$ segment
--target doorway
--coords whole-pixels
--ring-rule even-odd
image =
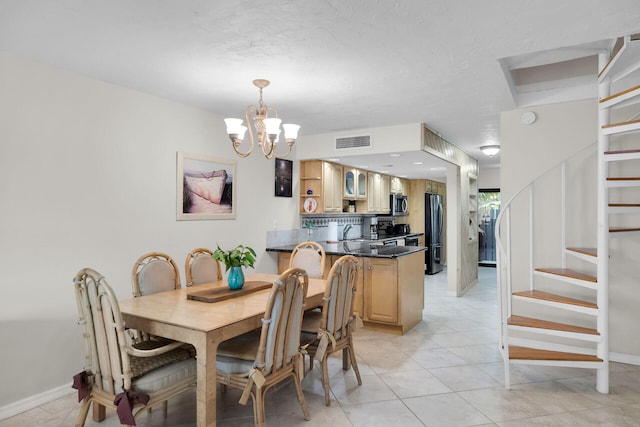
[[[500,212],[500,189],[480,189],[478,192],[479,245],[479,266],[496,267],[496,253],[495,226],[496,220]]]

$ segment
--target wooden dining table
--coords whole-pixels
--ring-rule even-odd
[[[216,426],[216,353],[219,343],[262,326],[261,320],[264,315],[270,288],[237,296],[216,302],[205,302],[189,299],[189,294],[227,287],[226,281],[222,280],[120,301],[120,308],[126,327],[143,331],[155,335],[191,344],[196,348],[197,368],[197,387],[196,391],[197,427]],[[309,283],[306,301],[306,308],[321,306],[325,288],[325,280],[309,278]],[[279,276],[275,274],[256,273],[247,275],[244,282],[272,282]]]

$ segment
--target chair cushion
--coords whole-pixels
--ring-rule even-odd
[[[176,362],[185,360],[191,357],[190,352],[182,348],[177,348],[167,352],[156,356],[148,357],[142,357],[130,356],[130,364],[132,380],[147,374],[154,370]],[[154,346],[154,341],[146,341],[136,345],[137,348],[148,347],[145,349],[152,349],[160,346]]]
[[[233,338],[223,342],[218,346],[217,355],[240,359],[253,362],[256,358],[260,340],[261,330],[257,329]]]
[[[149,394],[165,389],[179,383],[186,381],[191,381],[196,382],[196,361],[193,357],[169,364],[153,370],[142,376],[132,381],[132,389],[138,392]]]
[[[238,358],[223,356],[218,355],[216,359],[216,371],[223,372],[229,374],[237,374],[246,373],[250,371],[254,364],[254,360],[250,361]]]
[[[321,320],[322,316],[322,312],[315,310],[311,310],[304,313],[302,324],[302,331],[310,333],[317,333],[320,327]]]

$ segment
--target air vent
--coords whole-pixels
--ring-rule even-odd
[[[356,136],[350,137],[336,138],[336,143],[335,148],[338,149],[359,148],[364,147],[371,147],[371,135],[365,135],[363,136]]]

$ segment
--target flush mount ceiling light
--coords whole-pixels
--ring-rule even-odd
[[[479,149],[483,152],[482,153],[488,156],[493,156],[499,153],[500,149],[500,145],[486,145],[488,146],[483,146]]]
[[[271,159],[275,154],[275,150],[279,140],[281,119],[278,118],[276,109],[263,103],[262,94],[262,90],[270,84],[269,80],[261,79],[257,79],[252,82],[259,90],[260,94],[258,106],[250,105],[246,110],[245,116],[251,140],[251,143],[248,151],[244,152],[239,151],[239,147],[243,140],[247,127],[243,125],[243,119],[229,118],[224,119],[229,137],[232,142],[234,150],[239,157],[247,157],[252,151],[255,145],[254,128],[257,135],[258,143],[264,155],[267,159]],[[287,157],[296,141],[298,132],[300,126],[293,124],[283,124],[284,134],[285,140],[288,145],[288,149],[287,153],[282,155],[278,154],[278,157]],[[275,114],[274,118],[269,118],[269,109]]]

